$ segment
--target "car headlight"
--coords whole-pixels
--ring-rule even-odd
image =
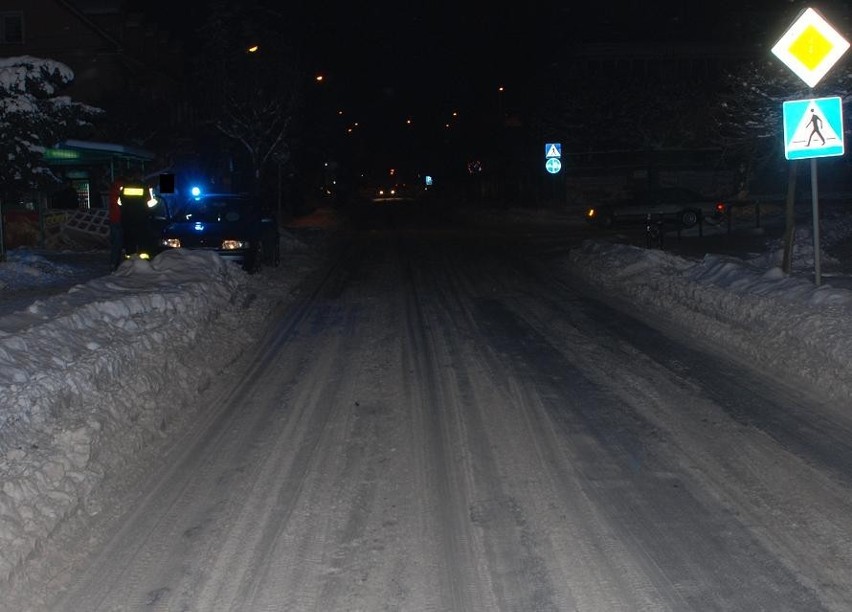
[[[249,242],[245,241],[233,240],[223,240],[221,247],[224,250],[236,250],[245,249],[249,248]]]
[[[162,240],[163,246],[171,248],[181,248],[181,242],[179,238],[166,238]]]

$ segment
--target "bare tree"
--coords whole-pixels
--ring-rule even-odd
[[[779,159],[783,149],[783,127],[782,110],[784,101],[812,98],[825,95],[839,95],[843,100],[844,106],[848,106],[852,98],[849,88],[852,83],[852,70],[843,67],[828,75],[816,91],[809,89],[786,67],[778,59],[768,58],[745,63],[738,71],[726,73],[726,86],[718,99],[714,112],[716,139],[722,147],[743,166],[742,189],[747,192],[752,178],[759,169]],[[782,267],[787,274],[792,270],[792,250],[794,234],[794,208],[798,162],[792,161],[787,164],[785,244]]]
[[[200,86],[210,123],[242,149],[250,165],[252,188],[258,191],[262,190],[268,170],[286,162],[289,157],[292,129],[299,113],[304,80],[294,39],[288,36],[289,26],[284,14],[260,2],[230,3],[218,1],[212,5],[202,32],[202,52],[198,75],[202,78]]]

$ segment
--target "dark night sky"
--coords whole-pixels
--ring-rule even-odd
[[[494,104],[498,85],[506,86],[505,104],[522,104],[536,93],[531,90],[531,79],[541,67],[565,57],[572,47],[589,42],[615,42],[620,43],[670,41],[716,42],[727,40],[738,44],[742,42],[734,32],[759,28],[766,15],[767,6],[775,13],[797,11],[800,0],[716,0],[712,2],[681,0],[586,2],[550,1],[513,2],[507,7],[500,3],[479,1],[455,2],[430,1],[394,2],[378,0],[366,3],[347,2],[334,11],[327,4],[313,3],[305,15],[306,27],[310,29],[308,57],[319,71],[327,72],[337,93],[358,107],[398,107],[400,113],[432,112],[441,115],[454,106],[470,111]]]
[[[563,56],[571,46],[591,41],[623,42],[665,40],[712,41],[729,32],[736,15],[749,20],[749,10],[789,11],[804,3],[799,0],[717,0],[710,2],[691,0],[611,0],[606,3],[565,1],[561,0],[514,2],[507,7],[498,2],[431,0],[373,0],[369,2],[318,2],[310,0],[255,0],[282,12],[304,38],[304,59],[308,72],[324,72],[330,84],[347,102],[368,108],[388,99],[416,108],[464,103],[475,104],[481,97],[491,98],[499,84],[517,92],[537,66]],[[212,0],[131,0],[159,22],[174,25],[177,31],[185,31],[191,15],[198,21]],[[846,6],[846,2],[822,2]]]
[[[284,1],[262,0],[287,15],[292,28],[302,35],[304,65],[308,74],[325,74],[326,96],[352,117],[374,127],[402,124],[406,116],[437,126],[455,109],[468,116],[494,113],[498,104],[524,106],[537,96],[530,83],[538,68],[564,57],[573,46],[589,42],[623,43],[664,41],[741,42],[734,33],[772,27],[761,22],[778,13],[794,14],[806,5],[799,0],[716,0],[712,2],[685,0],[578,2],[561,0],[516,2],[507,7],[497,2],[432,0],[349,2]],[[208,3],[203,0],[179,3],[149,0],[141,5],[160,21],[183,24],[191,12],[199,19]],[[826,0],[823,4],[846,7],[848,3]],[[501,99],[497,86],[507,88]]]
[[[317,29],[310,54],[318,70],[325,71],[355,103],[368,105],[394,99],[403,108],[410,103],[413,112],[434,106],[438,109],[459,104],[462,99],[469,102],[496,90],[497,86],[515,79],[534,50],[536,29],[531,16],[517,10],[510,14],[481,11],[469,4],[442,10],[436,2],[401,9],[400,4],[367,3],[361,6],[350,5],[342,12],[318,15],[310,26]]]
[[[611,0],[605,3],[531,0],[504,6],[498,2],[431,0],[373,0],[369,2],[319,2],[308,0],[255,0],[267,4],[291,19],[294,28],[305,33],[307,64],[344,80],[352,88],[368,90],[373,86],[409,88],[421,94],[460,90],[515,80],[530,71],[530,66],[564,52],[570,45],[590,41],[711,40],[718,37],[735,13],[748,13],[749,8],[782,10],[806,4],[798,0],[715,0],[711,3],[692,0]],[[173,25],[180,32],[191,18],[200,19],[213,0],[130,0],[159,22]]]
[[[329,2],[261,0],[292,17],[293,27],[305,35],[305,61],[308,71],[324,72],[345,102],[369,108],[388,100],[417,109],[463,104],[474,105],[493,98],[499,84],[516,93],[537,66],[563,54],[574,44],[596,40],[709,39],[725,18],[726,6],[743,7],[748,1],[717,0],[711,3],[692,0],[612,1],[605,4],[556,1],[513,2],[507,8],[502,3],[475,1],[375,0],[368,2]],[[134,0],[154,18],[181,31],[192,15],[199,20],[210,1],[168,2],[161,0]]]

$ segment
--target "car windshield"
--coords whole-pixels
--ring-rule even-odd
[[[204,197],[186,201],[176,212],[175,218],[182,221],[221,222],[237,222],[248,212],[249,203],[244,200],[233,198]]]

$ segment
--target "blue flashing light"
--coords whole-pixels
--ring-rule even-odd
[[[192,196],[196,197],[200,196],[201,192],[201,188],[197,186],[193,186],[190,191]]]

